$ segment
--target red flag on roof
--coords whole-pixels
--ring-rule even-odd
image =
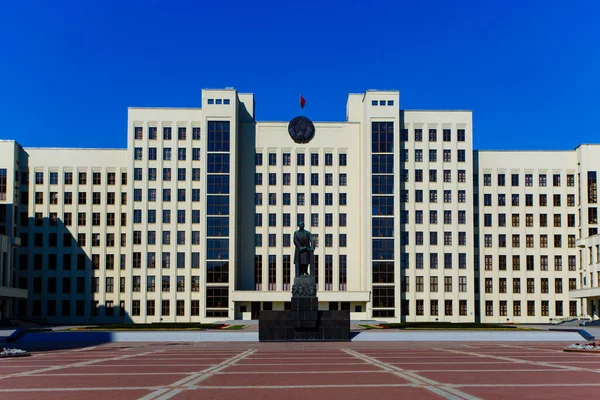
[[[303,108],[304,108],[305,104],[306,104],[306,100],[304,99],[302,95],[300,95],[300,107]]]

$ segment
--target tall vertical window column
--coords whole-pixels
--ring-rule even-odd
[[[372,122],[372,129],[372,249],[373,317],[395,317],[394,239],[394,126],[393,122]]]
[[[207,273],[206,304],[206,317],[227,317],[229,306],[229,289],[228,284],[229,268],[230,194],[230,121],[208,121],[207,161],[206,206],[207,229],[206,268]]]

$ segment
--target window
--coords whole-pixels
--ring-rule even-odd
[[[559,174],[554,174],[553,177],[553,186],[556,187],[560,187],[561,185],[561,175]]]
[[[521,291],[520,278],[513,278],[513,294],[517,294],[521,293]]]
[[[437,150],[433,149],[430,149],[429,152],[429,162],[437,162]]]
[[[443,141],[446,142],[450,142],[452,140],[451,137],[451,129],[443,129]]]
[[[587,174],[587,187],[588,199],[588,203],[592,204],[596,204],[597,202],[597,172],[595,171],[588,171]]]
[[[553,197],[553,205],[556,207],[560,207],[561,205],[561,195],[559,194],[554,194]]]
[[[201,138],[201,128],[199,127],[193,127],[192,130],[192,140],[200,140]]]
[[[451,276],[448,276],[444,277],[444,291],[447,292],[445,293],[452,292],[452,278]]]
[[[434,170],[429,170],[429,181],[432,182],[437,182],[437,170],[433,169]]]
[[[491,174],[484,174],[484,186],[491,186]]]
[[[201,157],[201,149],[199,148],[193,148],[192,151],[192,160],[195,161],[199,161]]]
[[[372,153],[393,153],[393,144],[394,127],[392,122],[372,122]]]
[[[486,316],[493,316],[493,301],[491,301],[487,300],[485,303]]]
[[[459,276],[459,292],[467,292],[467,277],[465,276]]]
[[[319,154],[317,153],[311,153],[311,166],[318,166],[319,164]]]
[[[519,174],[511,174],[511,186],[516,187],[520,186],[519,185]]]
[[[446,300],[444,301],[445,307],[445,315],[448,316],[452,316],[453,312],[453,301],[451,300]]]
[[[429,129],[429,141],[432,142],[436,142],[437,140],[437,130],[435,129]]]
[[[498,174],[497,177],[497,182],[498,186],[505,186],[505,174]]]
[[[178,140],[186,140],[186,127],[178,127]]]

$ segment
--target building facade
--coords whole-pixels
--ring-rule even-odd
[[[471,111],[401,110],[399,91],[373,91],[348,96],[346,122],[315,122],[316,135],[307,143],[296,143],[288,134],[288,122],[256,122],[253,95],[227,90],[202,90],[202,108],[129,108],[126,149],[49,149],[23,148],[13,141],[0,142],[0,244],[6,258],[0,258],[4,278],[0,282],[5,315],[20,315],[55,323],[220,321],[257,318],[262,309],[287,309],[294,277],[292,237],[300,220],[316,238],[314,275],[316,279],[322,309],[348,309],[353,320],[483,322],[546,322],[583,314],[597,317],[600,306],[597,230],[596,176],[600,166],[600,146],[586,145],[565,152],[473,151]]]

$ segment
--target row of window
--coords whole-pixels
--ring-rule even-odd
[[[538,207],[548,207],[548,194],[539,194],[538,199]],[[562,204],[562,194],[554,194],[552,197],[552,205],[559,208]],[[525,206],[530,207],[534,206],[534,194],[525,194]],[[567,207],[575,207],[575,194],[567,194]],[[497,206],[506,206],[506,194],[498,194]],[[484,194],[484,206],[493,206],[492,201],[492,194]],[[519,206],[519,194],[511,194],[511,204],[514,206]]]
[[[268,247],[277,247],[277,234],[268,234]],[[291,234],[282,234],[282,247],[291,247]],[[347,234],[338,234],[338,247],[347,247]],[[325,247],[334,247],[333,234],[325,234]],[[263,235],[258,232],[255,236],[255,247],[263,247]],[[320,245],[319,244],[319,234],[312,234],[316,246]]]
[[[525,304],[527,308],[526,313],[527,316],[536,316],[536,309],[539,311],[541,316],[548,316],[552,315],[557,317],[561,317],[564,315],[564,311],[563,307],[564,303],[561,299],[554,302],[554,313],[551,315],[550,308],[550,301],[544,300],[537,302],[529,299]],[[498,304],[499,311],[498,316],[508,316],[508,301],[504,300],[500,300]],[[522,301],[512,301],[513,309],[512,316],[517,317],[522,316]],[[485,301],[485,316],[495,316],[494,311],[494,301]],[[569,316],[578,316],[577,307],[577,301],[571,300],[569,303]]]
[[[273,186],[277,185],[277,173],[268,173],[268,182],[269,186]],[[291,173],[282,173],[282,182],[283,186],[287,186],[291,185]],[[338,177],[338,182],[339,186],[347,186],[347,173],[340,173]],[[299,187],[305,185],[305,173],[298,173],[296,179],[296,183]],[[324,178],[324,182],[325,186],[333,186],[333,174],[327,173]],[[311,186],[319,186],[319,173],[311,173]],[[258,186],[263,185],[263,173],[255,173],[255,185]]]
[[[75,269],[82,271],[88,269],[89,258],[86,254],[78,253],[74,258],[72,254],[62,254],[60,257],[56,254],[48,253],[50,254],[33,254],[33,270],[39,270],[46,269],[51,271],[56,270],[61,270],[68,271],[72,270],[73,264],[75,260]],[[115,270],[115,256],[119,256],[119,270],[126,270],[126,254],[117,255],[111,254],[105,254],[105,270]],[[28,267],[29,253],[19,255],[19,268],[25,271]],[[94,262],[94,268],[99,270],[100,254],[93,254],[92,259]],[[24,280],[19,287],[27,290],[27,277],[21,277],[19,281]]]
[[[70,277],[49,277],[45,278],[39,277],[33,277],[32,294],[55,294],[59,293],[66,294],[82,294],[87,292],[85,277],[77,277],[73,279]],[[228,283],[229,273],[228,264],[223,265],[209,265],[206,275],[206,283]],[[171,292],[171,276],[158,276],[159,285],[157,289],[157,277],[149,274],[146,278],[145,292],[154,292],[158,290],[165,292]],[[104,277],[104,287],[100,288],[100,277],[91,277],[91,293],[100,293],[102,288],[104,293],[114,293],[116,289],[114,277]],[[175,287],[177,292],[186,292],[186,276],[179,275],[175,277]],[[195,275],[190,277],[191,284],[190,289],[193,292],[200,292],[200,276]],[[132,292],[141,292],[141,276],[133,276],[132,287]],[[119,280],[120,285],[119,289],[121,293],[125,292],[125,279],[124,277]],[[57,282],[62,283],[59,289]]]
[[[211,98],[207,99],[207,104],[211,105],[215,104],[218,105],[229,105],[230,103],[230,99],[209,99]]]
[[[210,193],[228,193],[229,187],[227,183],[221,182],[212,182],[208,189]],[[153,188],[149,188],[147,192],[147,196],[146,200],[149,202],[154,202],[159,201],[157,195],[160,191],[160,189]],[[160,199],[161,202],[172,202],[172,193],[175,189],[165,188],[167,189],[162,189],[162,195]],[[176,189],[176,196],[178,202],[186,202],[187,189],[183,188]],[[200,189],[192,189],[192,194],[191,198],[192,202],[197,202],[201,201],[201,194]],[[142,189],[136,188],[134,191],[134,202],[143,202]]]
[[[527,308],[527,316],[536,316],[536,307],[539,307],[541,316],[550,316],[550,302],[546,300],[538,302],[529,299],[525,304]],[[419,316],[425,316],[425,300],[417,299],[415,303],[414,315]],[[440,315],[439,304],[440,300],[429,300],[429,316],[436,316]],[[560,317],[564,315],[563,304],[564,306],[564,300],[558,300],[554,302],[554,316]],[[518,317],[523,316],[521,308],[522,301],[518,300],[512,301],[513,309],[513,313],[509,316]],[[443,300],[444,308],[444,316],[453,316],[453,300]],[[508,316],[508,302],[502,299],[499,303],[499,316]],[[494,314],[493,301],[485,301],[485,316],[497,316]],[[467,300],[459,300],[459,316],[467,316]],[[411,315],[410,304],[410,300],[402,300],[402,315]],[[569,316],[577,316],[577,301],[569,301]]]
[[[347,193],[339,193],[338,206],[347,206]],[[268,193],[268,205],[277,205],[277,193]],[[291,205],[291,193],[282,193],[282,205]],[[325,193],[325,205],[329,206],[333,205],[333,193]],[[263,193],[255,193],[255,205],[259,206],[263,204]],[[305,198],[304,193],[301,193],[296,196],[298,206],[299,205],[305,205]],[[313,200],[317,203],[312,205],[318,205],[318,193],[313,199],[313,194],[311,194],[311,203]]]
[[[507,221],[506,214],[502,213],[497,214],[497,227],[507,227]],[[514,212],[511,216],[511,227],[519,227],[521,223],[521,215]],[[493,214],[487,212],[484,216],[484,227],[493,227]],[[534,227],[534,214],[525,214],[525,227]],[[548,214],[539,214],[539,227],[548,227]],[[562,214],[553,214],[553,227],[562,227]],[[567,214],[567,227],[576,227],[576,214]]]
[[[373,198],[373,217],[392,215],[394,214],[392,198],[387,198],[391,200],[385,202],[380,198]],[[453,215],[451,210],[440,210],[440,213],[443,212],[443,224],[453,224]],[[420,225],[424,223],[424,210],[415,210],[415,224]],[[429,210],[429,224],[438,224],[438,210]],[[459,225],[463,225],[467,223],[466,214],[466,210],[458,210],[458,216],[457,221]],[[408,210],[401,210],[400,215],[400,224],[407,224],[410,222]],[[389,237],[394,235],[385,235]]]
[[[148,140],[157,140],[157,135],[158,131],[157,127],[147,127]],[[178,140],[187,140],[187,127],[177,127],[177,135]],[[135,140],[142,140],[144,135],[144,127],[134,127],[134,136]],[[163,140],[171,140],[173,127],[163,127]],[[201,140],[201,127],[192,127],[192,140]]]
[[[455,233],[451,232],[443,232],[443,242],[440,243],[438,240],[438,232],[429,232],[429,246],[435,246],[439,244],[442,244],[446,246],[449,246],[453,244],[453,237]],[[458,232],[458,246],[465,246],[467,243],[467,232]],[[415,234],[415,245],[424,245],[424,233],[418,230]],[[408,245],[407,240],[406,243],[401,243]]]
[[[60,300],[60,315],[58,314],[57,305],[57,300],[45,300],[46,312],[46,317],[85,317],[85,300]],[[89,314],[92,317],[124,317],[126,314],[125,305],[125,301],[120,301],[117,311],[113,301],[106,301],[103,308],[99,308],[99,301],[91,301],[90,305]],[[157,311],[156,306],[158,301],[152,300],[146,300],[146,316],[155,316],[160,310],[160,317],[171,316],[171,300],[162,300],[160,303],[161,309]],[[186,316],[186,300],[174,300],[175,304],[175,316]],[[200,300],[189,300],[189,316],[200,316]],[[32,305],[32,317],[42,317],[42,300],[33,300]],[[227,317],[229,313],[225,310],[206,310],[206,317]],[[207,299],[210,303],[219,305],[226,301],[227,297],[220,294],[216,294]],[[139,316],[141,312],[140,300],[132,300],[131,316]],[[73,304],[75,307],[74,314],[72,308]]]
[[[86,205],[88,197],[86,192],[77,192],[77,205]],[[49,205],[59,205],[59,197],[57,192],[49,192]],[[44,205],[44,192],[35,192],[34,199],[34,203],[37,205]],[[66,205],[73,205],[73,192],[64,192],[63,199],[63,203]],[[106,198],[106,205],[116,205],[116,196],[114,192],[108,192]],[[92,192],[92,205],[101,205],[101,192]],[[127,193],[121,193],[120,205],[127,205]],[[28,203],[25,199],[28,197],[24,196],[21,203],[23,205]]]
[[[511,182],[511,186],[518,187],[520,180],[520,173],[510,173]],[[497,186],[506,186],[506,174],[502,173],[497,173]],[[547,174],[539,174],[538,179],[538,186],[543,187],[547,187]],[[560,174],[553,174],[552,179],[553,187],[560,187],[562,175]],[[530,187],[534,185],[534,174],[525,174],[525,185]],[[568,187],[575,187],[575,178],[574,174],[567,174],[566,181]],[[484,176],[483,182],[484,186],[492,186],[492,174],[486,173]]]
[[[273,213],[268,213],[268,227],[277,227],[277,214]],[[319,227],[319,213],[312,213],[310,217],[310,225],[313,227]],[[287,213],[282,214],[282,226],[287,227],[291,226],[291,214]],[[325,227],[333,227],[333,213],[325,213]],[[340,213],[338,216],[339,226],[347,226],[347,213]],[[255,226],[259,227],[263,226],[263,214],[259,213],[255,213]],[[304,218],[302,213],[301,221],[304,223]],[[298,224],[300,221],[300,219],[298,219]]]
[[[393,106],[394,104],[394,100],[372,100],[372,106]]]
[[[291,166],[292,153],[282,153],[282,166]],[[306,157],[305,153],[296,153],[296,166],[304,166]],[[277,153],[268,153],[268,166],[277,166]],[[319,166],[319,153],[310,153],[310,160],[311,166]],[[347,154],[341,152],[338,156],[338,166],[347,166]],[[333,153],[325,153],[324,157],[326,166],[333,166]],[[263,166],[263,153],[255,153],[255,166]]]
[[[49,171],[49,185],[59,185],[59,173],[55,171]],[[102,185],[102,172],[92,172],[92,185]],[[106,172],[106,180],[108,185],[116,185],[116,172]],[[64,176],[63,185],[72,185],[74,173],[72,172],[64,172]],[[44,184],[44,171],[35,171],[35,184]],[[77,173],[79,185],[87,185],[87,172],[79,172]],[[121,185],[127,185],[127,172],[121,172]],[[28,179],[23,179],[23,183],[27,183]],[[27,172],[23,172],[22,177],[26,176]]]
[[[141,147],[134,147],[134,161],[141,161],[145,158],[143,158],[144,149]],[[156,147],[149,147],[148,150],[148,160],[153,161],[158,160],[158,151]],[[162,155],[162,161],[172,161],[172,148],[163,148]],[[186,160],[187,148],[177,148],[177,160],[182,161]],[[192,161],[199,161],[201,157],[201,148],[192,148]]]
[[[334,259],[333,255],[324,255],[324,276],[325,280],[324,287],[326,291],[333,290]],[[343,291],[347,290],[347,255],[341,254],[338,258],[338,272],[339,290]],[[277,255],[268,255],[268,290],[272,291],[276,290],[277,272]],[[263,278],[263,259],[262,255],[255,255],[254,275],[255,285],[255,290],[259,291],[263,290],[262,286]],[[282,290],[289,290],[291,275],[291,255],[283,255],[282,275]],[[319,255],[315,254],[311,273],[315,278],[315,283],[319,284]]]
[[[493,257],[492,255],[484,255],[484,267],[486,271],[491,271],[496,268],[500,271],[507,271],[507,255],[499,255],[498,257],[497,264],[494,264]],[[535,256],[531,255],[525,255],[524,259],[525,261],[525,269],[528,271],[536,271]],[[548,271],[549,263],[549,255],[539,255],[539,271]],[[512,270],[517,271],[521,270],[522,260],[521,255],[512,255]],[[554,271],[562,271],[563,267],[563,255],[553,255],[554,265]],[[568,265],[568,271],[575,271],[577,261],[575,255],[567,255]]]
[[[526,278],[526,292],[529,294],[536,294],[536,283],[535,285],[536,278]],[[485,278],[484,285],[485,293],[491,294],[492,293],[496,293],[494,290],[494,278]],[[540,282],[539,293],[546,294],[550,293],[549,288],[549,278],[540,278]],[[521,294],[521,278],[512,278],[512,294]],[[507,293],[507,278],[499,278],[498,281],[497,293]],[[555,278],[554,283],[554,293],[559,294],[563,293],[563,278]],[[576,278],[569,278],[569,290],[576,290]]]
[[[438,129],[434,128],[428,128],[428,138],[429,142],[438,142]],[[442,129],[442,138],[443,142],[452,142],[452,129]],[[415,128],[413,133],[415,142],[423,142],[423,128]],[[465,129],[456,129],[456,140],[459,142],[465,142],[466,138],[466,133]],[[401,141],[409,141],[409,129],[403,128],[405,129],[401,129],[400,136]]]
[[[438,182],[438,169],[428,169],[428,182],[433,183]],[[414,169],[414,178],[416,183],[424,182],[424,174],[422,169]],[[400,172],[400,182],[405,183],[409,182],[409,169],[401,169]],[[448,183],[452,183],[452,174],[451,170],[443,170],[442,173],[443,182]],[[466,170],[457,170],[457,182],[462,183],[466,183]]]
[[[553,237],[554,248],[561,248],[563,245],[563,235],[559,234],[555,234]],[[503,234],[499,234],[498,237],[497,247],[503,248],[507,248],[507,235]],[[521,235],[517,234],[512,234],[512,248],[518,248],[521,246]],[[484,248],[493,248],[492,234],[484,234]],[[567,244],[568,248],[576,248],[576,235],[567,235]],[[534,235],[529,234],[525,236],[525,242],[527,248],[534,248]],[[548,248],[548,235],[542,234],[539,241],[539,248]]]
[[[442,160],[444,163],[448,163],[452,162],[452,149],[442,149]],[[430,163],[438,162],[438,149],[428,149],[428,159]],[[414,161],[417,163],[423,162],[424,159],[423,154],[424,149],[414,149]],[[461,163],[466,162],[466,149],[457,149],[457,162]],[[409,149],[400,149],[400,162],[409,162]],[[373,159],[376,157],[374,154]]]
[[[157,214],[156,210],[150,209],[147,212],[147,216],[146,223],[151,224],[157,223]],[[186,223],[186,210],[176,210],[176,223],[181,224]],[[134,224],[142,224],[143,222],[142,213],[141,209],[134,210],[133,221]],[[167,224],[171,223],[171,218],[172,210],[162,210],[162,223]],[[191,210],[191,223],[194,224],[200,223],[200,210]],[[212,205],[210,209],[214,208]]]
[[[157,181],[158,177],[157,168],[148,168],[147,173],[147,181]],[[172,172],[171,168],[162,168],[162,181],[172,181]],[[187,168],[177,168],[177,181],[186,181],[187,177]],[[201,172],[200,168],[192,168],[191,179],[193,181],[201,181]],[[134,181],[143,181],[143,168],[134,168]]]
[[[395,317],[394,300],[394,291],[393,287],[373,287],[373,317]],[[440,302],[444,307],[444,316],[453,316],[455,300],[430,300],[430,316],[436,316],[441,315],[439,308]],[[458,316],[468,316],[468,300],[458,300]],[[400,310],[402,315],[410,316],[410,300],[406,299],[401,299],[401,306]],[[416,315],[424,315],[424,300],[416,300]],[[378,308],[387,308],[385,309],[376,309]]]

